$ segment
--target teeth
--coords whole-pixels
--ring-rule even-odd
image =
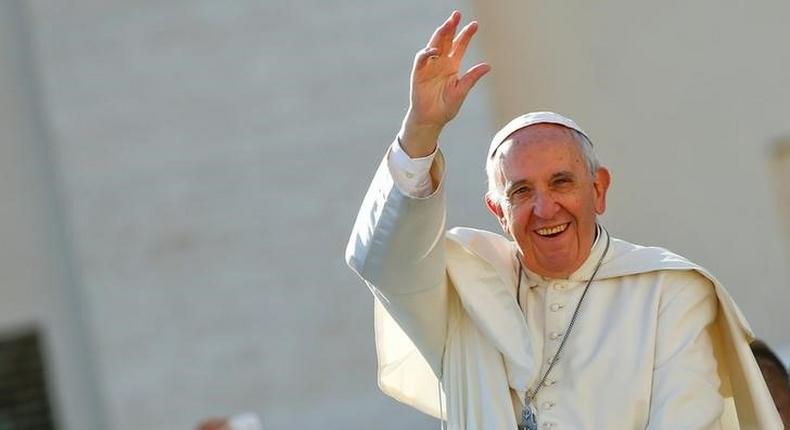
[[[561,225],[549,228],[544,228],[536,230],[536,231],[539,235],[544,236],[556,234],[562,232],[567,228],[568,224],[567,223]]]

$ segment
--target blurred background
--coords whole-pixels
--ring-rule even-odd
[[[202,418],[251,411],[260,414],[265,429],[434,429],[438,423],[381,395],[375,384],[371,295],[344,263],[343,250],[359,204],[375,168],[398,128],[408,103],[408,75],[414,53],[454,8],[482,23],[467,59],[468,65],[484,59],[494,66],[442,137],[448,163],[449,223],[499,230],[482,205],[484,151],[492,134],[511,117],[530,110],[554,110],[572,117],[585,128],[614,176],[604,223],[615,236],[672,249],[711,269],[731,292],[758,334],[787,360],[790,356],[790,77],[789,2],[776,0],[683,2],[470,0],[464,1],[193,1],[0,0],[0,357],[0,429],[149,430],[193,429]]]

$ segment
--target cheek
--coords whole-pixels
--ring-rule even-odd
[[[520,231],[524,226],[528,224],[531,211],[531,206],[524,204],[519,205],[510,206],[506,212],[507,222],[511,230]]]
[[[583,218],[588,215],[593,215],[595,211],[596,203],[592,195],[573,194],[566,197],[562,206],[576,218]]]

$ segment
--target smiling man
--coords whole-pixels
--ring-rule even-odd
[[[461,15],[455,12],[434,33],[426,48],[417,53],[412,71],[410,106],[400,132],[381,164],[363,202],[346,251],[347,262],[362,277],[375,296],[376,332],[380,388],[396,399],[445,420],[452,430],[533,429],[781,429],[781,423],[748,345],[754,334],[723,287],[704,269],[664,249],[634,245],[612,237],[596,220],[605,210],[610,173],[597,161],[590,138],[574,121],[552,112],[534,112],[515,118],[494,136],[485,159],[489,188],[484,201],[507,237],[466,227],[445,231],[444,162],[437,144],[441,129],[457,114],[469,90],[491,67],[481,62],[459,76],[458,67],[478,24],[472,22],[456,34]]]
[[[556,278],[566,278],[582,264],[589,254],[595,236],[596,214],[604,213],[606,193],[611,178],[607,168],[601,167],[590,150],[584,148],[591,143],[569,119],[547,112],[537,112],[517,118],[496,136],[489,152],[489,193],[485,196],[488,207],[501,223],[503,229],[515,242],[520,249],[522,262],[540,275]]]

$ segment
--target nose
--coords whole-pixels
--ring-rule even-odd
[[[558,204],[550,192],[538,192],[535,196],[533,209],[533,213],[537,216],[543,219],[549,219],[553,218],[560,208]]]

